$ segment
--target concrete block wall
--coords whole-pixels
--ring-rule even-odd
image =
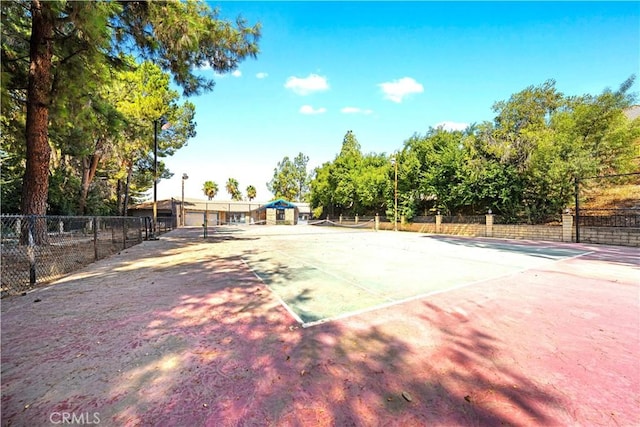
[[[285,209],[285,224],[289,225],[293,225],[297,224],[296,210],[292,209]]]
[[[591,243],[613,245],[636,247],[640,247],[640,228],[602,227],[586,227],[582,226],[580,229],[580,239],[581,243]],[[573,231],[573,238],[575,242],[575,228]]]
[[[399,229],[403,231],[408,231],[422,233],[427,233],[436,234],[436,224],[432,223],[408,223],[403,225],[399,224]],[[387,223],[389,229],[393,229],[393,224]]]
[[[493,237],[498,238],[526,240],[538,240],[563,242],[562,226],[533,225],[511,225],[493,224]]]
[[[275,225],[276,223],[276,209],[272,208],[267,208],[266,211],[266,224],[269,225]]]
[[[422,233],[457,235],[475,237],[488,237],[508,239],[565,242],[576,242],[574,218],[568,214],[563,215],[563,223],[556,225],[509,225],[493,223],[493,215],[487,214],[486,224],[442,224],[440,216],[436,216],[436,223],[398,223],[398,230]],[[640,228],[618,227],[580,227],[580,237],[581,243],[590,243],[637,247],[640,247]],[[393,230],[393,222],[379,222],[379,230]]]
[[[462,236],[479,237],[487,237],[487,229],[485,224],[440,224],[440,234],[458,235]]]

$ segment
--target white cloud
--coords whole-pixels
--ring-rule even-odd
[[[461,131],[466,129],[469,125],[468,123],[461,123],[448,121],[445,121],[438,123],[433,126],[436,129],[441,128],[446,131]]]
[[[284,86],[286,88],[291,90],[295,93],[301,95],[307,95],[315,92],[328,90],[329,88],[326,77],[321,76],[314,74],[310,74],[307,78],[301,78],[293,76],[288,78]]]
[[[311,115],[317,114],[321,114],[326,112],[326,108],[322,107],[315,109],[310,105],[304,105],[300,108],[299,112],[302,114]]]
[[[256,74],[256,78],[260,79],[264,79],[264,78],[268,77],[268,73],[264,72],[260,72]]]
[[[412,77],[405,77],[400,79],[389,82],[381,83],[378,85],[382,90],[385,95],[385,98],[397,103],[401,103],[404,97],[410,94],[417,93],[422,93],[424,90],[423,85],[417,82]]]
[[[373,111],[369,109],[363,109],[356,107],[345,107],[341,109],[341,112],[345,114],[363,114],[368,115],[373,113]]]
[[[231,75],[234,77],[240,77],[242,76],[242,72],[240,70],[236,70],[231,73]]]

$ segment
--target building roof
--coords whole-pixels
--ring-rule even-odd
[[[265,203],[264,202],[232,201],[231,200],[225,201],[189,199],[185,198],[184,203],[185,209],[201,211],[207,210],[212,211],[241,212],[249,212],[256,209]],[[159,210],[171,210],[174,203],[176,207],[181,205],[181,200],[177,199],[167,199],[163,200],[158,200],[157,205]],[[149,210],[153,208],[153,201],[146,201],[129,208],[133,210]]]
[[[264,203],[262,202],[234,201],[216,201],[214,200],[208,201],[186,200],[185,198],[184,208],[187,210],[207,211],[230,212],[243,212],[247,213],[260,207]],[[181,204],[179,200],[177,204]]]
[[[281,201],[289,206],[270,206],[268,207],[291,208],[298,208],[301,213],[310,213],[310,207],[309,203],[292,203],[282,199],[274,200],[269,202],[259,201],[208,200],[185,198],[184,203],[185,209],[191,211],[216,211],[221,212],[248,213],[264,206],[276,204]],[[157,205],[159,210],[168,211],[172,211],[172,203],[179,209],[181,203],[181,199],[170,199],[158,200]],[[130,207],[131,210],[153,210],[153,201],[147,201]]]
[[[263,209],[273,208],[280,209],[297,209],[298,207],[293,203],[287,201],[283,199],[279,199],[272,201],[260,207],[261,211]]]
[[[310,214],[311,212],[311,210],[310,203],[302,202],[293,202],[293,204],[297,206],[299,210],[300,213],[306,214]]]
[[[163,200],[157,200],[157,210],[167,210],[172,211],[172,203],[176,202],[170,199]],[[135,205],[128,208],[130,210],[153,210],[153,201],[146,201]]]

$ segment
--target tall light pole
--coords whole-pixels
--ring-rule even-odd
[[[397,227],[398,205],[398,165],[397,154],[391,158],[391,160],[395,170],[394,189],[394,231],[397,231]]]
[[[163,120],[165,119],[161,118],[153,121],[154,125],[154,168],[153,172],[154,178],[153,203],[153,217],[152,230],[150,240],[158,240],[158,237],[156,236],[157,226],[157,184],[158,180],[157,167],[158,136],[158,121],[163,121],[164,122],[161,127],[162,131],[167,129],[172,125],[168,122]]]
[[[183,173],[182,178],[182,192],[181,211],[181,224],[184,228],[185,224],[185,220],[184,215],[185,215],[184,202],[184,190],[185,180],[187,180],[189,176],[185,173]]]

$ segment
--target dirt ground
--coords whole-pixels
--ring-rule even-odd
[[[214,233],[204,241],[198,229],[179,229],[107,258],[33,293],[2,299],[1,340],[2,426],[60,425],[64,420],[109,426],[355,425],[359,426],[454,425],[535,425],[628,426],[640,424],[640,262],[636,249],[610,246],[566,245],[589,253],[428,297],[307,328],[302,328],[241,258],[255,247],[257,239],[269,239],[268,233]],[[305,228],[279,227],[278,233],[294,233]],[[411,239],[410,233],[396,233],[398,239]],[[458,244],[473,243],[479,239],[458,239]]]

